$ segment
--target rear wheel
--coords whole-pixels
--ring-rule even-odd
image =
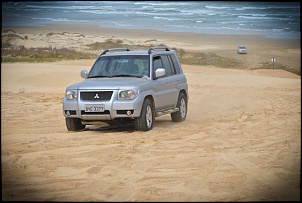
[[[77,118],[65,118],[66,122],[66,126],[69,132],[70,131],[79,131],[85,129],[85,126],[87,125],[83,125],[81,122],[81,119]]]
[[[179,109],[179,111],[172,113],[171,112],[171,117],[173,122],[180,122],[185,120],[186,119],[187,111],[187,98],[184,93],[181,92],[179,95],[178,102],[177,101],[177,106]]]
[[[153,105],[150,99],[145,99],[143,104],[141,112],[140,117],[136,118],[135,121],[135,126],[136,130],[141,131],[148,131],[152,129],[153,127],[154,122],[155,118],[155,113]]]

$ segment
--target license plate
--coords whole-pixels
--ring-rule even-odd
[[[104,105],[85,105],[85,112],[104,112]]]

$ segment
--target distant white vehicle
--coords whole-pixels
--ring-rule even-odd
[[[239,45],[237,49],[237,54],[247,54],[247,48],[245,46],[241,45]]]

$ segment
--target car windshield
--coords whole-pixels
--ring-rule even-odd
[[[245,49],[245,46],[239,46],[240,49]]]
[[[90,74],[89,72],[88,78],[107,77],[142,77],[147,76],[149,77],[148,55],[122,55],[118,56],[103,56],[99,57],[91,69]]]

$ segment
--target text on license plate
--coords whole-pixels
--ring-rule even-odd
[[[86,105],[85,108],[85,112],[104,112],[104,105]]]

